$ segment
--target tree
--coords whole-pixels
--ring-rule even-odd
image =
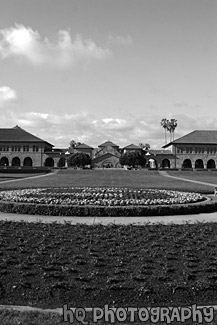
[[[164,128],[165,132],[165,143],[167,143],[167,139],[166,132],[168,131],[170,134],[170,143],[173,139],[174,141],[174,134],[175,128],[176,128],[178,124],[177,125],[177,121],[178,120],[174,119],[169,120],[165,118],[161,120],[161,126]]]
[[[87,154],[82,152],[80,153],[76,152],[78,153],[76,153],[69,157],[68,165],[71,166],[79,167],[83,168],[87,165],[91,165],[92,161],[91,157]]]
[[[172,139],[173,137],[172,141],[173,139],[174,141],[174,132],[178,124],[176,119],[171,119],[170,122],[170,126],[171,132],[173,136]]]
[[[148,152],[150,148],[150,144],[146,143],[147,144],[140,143],[139,145],[144,151]]]
[[[165,132],[165,144],[167,144],[167,136],[166,131],[167,133],[168,129],[169,120],[165,118],[164,117],[161,121],[161,123],[160,123],[163,128],[164,128]]]
[[[132,166],[134,169],[135,167],[136,166],[144,166],[146,164],[146,160],[144,156],[143,156],[137,152],[133,151],[129,151],[131,152],[127,152],[121,155],[120,159],[120,163],[123,167],[123,165]]]
[[[73,149],[78,145],[82,143],[78,142],[74,141],[76,140],[71,140],[70,143],[70,148],[74,148]]]

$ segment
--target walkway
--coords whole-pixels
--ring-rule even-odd
[[[29,222],[33,222],[52,223],[52,222],[64,224],[67,222],[73,225],[78,224],[85,224],[89,225],[100,224],[107,225],[112,223],[115,224],[120,224],[124,225],[128,224],[141,225],[156,224],[160,223],[165,224],[172,224],[170,223],[179,224],[187,223],[191,224],[201,222],[217,222],[217,212],[211,213],[206,213],[187,215],[163,216],[153,216],[135,217],[137,216],[119,217],[85,217],[70,216],[72,217],[56,216],[28,215],[20,214],[6,213],[0,212],[0,220],[6,221],[13,221],[18,222],[22,221]]]
[[[180,180],[188,182],[195,183],[199,184],[213,187],[217,187],[217,184],[209,183],[193,180],[188,179],[175,176],[173,176],[169,175],[166,171],[162,170],[160,170],[158,171],[160,175],[171,178]]]
[[[38,178],[51,176],[58,173],[59,172],[59,168],[58,170],[52,170],[51,172],[44,174],[32,176],[19,178],[17,179],[8,180],[4,181],[0,181],[0,184],[4,183],[2,184],[4,184],[12,182],[23,181],[25,180]]]

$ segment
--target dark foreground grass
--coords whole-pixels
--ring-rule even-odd
[[[191,183],[162,176],[157,171],[139,170],[124,170],[120,169],[114,170],[80,170],[68,169],[66,170],[61,170],[56,174],[50,175],[47,177],[25,180],[17,182],[3,183],[0,184],[0,189],[13,188],[56,187],[118,187],[141,188],[174,189],[172,190],[190,191],[202,193],[213,193],[213,187],[204,185]],[[174,175],[178,176],[179,171]]]
[[[44,308],[60,308],[65,304],[71,307],[103,307],[107,304],[111,307],[183,306],[196,304],[201,305],[217,305],[217,223],[174,225],[159,225],[138,226],[128,225],[124,226],[116,225],[105,226],[99,225],[92,226],[84,225],[28,223],[0,222],[0,305],[26,305]]]

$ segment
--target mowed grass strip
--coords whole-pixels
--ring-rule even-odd
[[[23,188],[54,187],[118,187],[141,188],[145,188],[168,189],[184,191],[190,191],[202,193],[213,193],[213,187],[204,185],[191,183],[162,176],[157,171],[139,170],[123,170],[119,169],[115,170],[80,170],[69,169],[65,170],[60,170],[57,174],[49,175],[49,177],[44,177],[18,181],[20,182],[0,183],[0,189]],[[179,171],[174,175],[179,176]]]

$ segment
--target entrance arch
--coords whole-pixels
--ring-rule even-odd
[[[45,162],[45,166],[48,167],[54,167],[54,159],[51,157],[47,157],[49,158],[46,158]]]
[[[20,161],[19,157],[14,157],[12,160],[12,166],[14,166],[19,167],[20,165]]]
[[[150,160],[149,158],[148,164],[149,168],[154,168],[152,169],[157,168],[157,163],[155,159],[151,158]]]
[[[61,157],[58,162],[58,167],[60,168],[65,167],[65,165],[66,159],[63,157]]]
[[[191,168],[192,168],[192,163],[190,159],[186,159],[183,161],[182,168],[185,168],[183,169],[187,168],[186,169]]]
[[[32,159],[30,157],[26,157],[23,162],[23,166],[30,167],[32,167],[33,163],[32,164]]]
[[[0,160],[0,166],[9,166],[9,161],[7,157],[2,157]]]
[[[162,168],[168,168],[169,170],[170,166],[170,162],[169,159],[166,158],[162,160]]]
[[[215,161],[213,159],[209,159],[211,160],[208,160],[207,164],[207,168],[210,169],[215,169],[216,167]]]
[[[112,162],[110,161],[105,161],[102,163],[102,167],[105,168],[113,168],[114,167]]]
[[[204,164],[202,159],[197,159],[195,162],[195,168],[198,169],[203,169],[204,168]]]

